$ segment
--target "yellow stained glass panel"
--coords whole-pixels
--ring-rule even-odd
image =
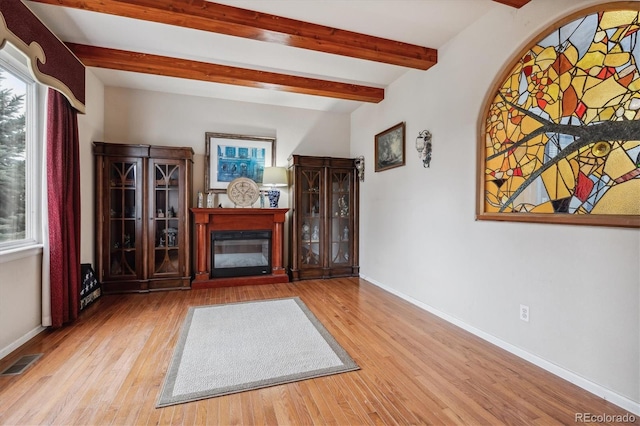
[[[604,12],[602,17],[600,21],[600,27],[604,30],[615,28],[628,25],[638,19],[638,11],[626,10],[619,10],[617,11]]]
[[[640,135],[640,52],[638,32],[638,10],[626,10],[624,4],[617,11],[608,4],[604,12],[578,17],[553,33],[541,35],[540,42],[532,43],[504,80],[488,108],[484,146],[486,173],[485,207],[488,211],[554,213],[585,215],[605,211],[609,214],[638,211],[621,201],[624,197],[617,194],[631,191],[640,181],[640,142],[628,140],[630,135]]]
[[[613,214],[636,215],[640,215],[640,179],[633,179],[621,184],[611,187],[602,197],[591,213],[596,214]]]
[[[611,150],[609,154],[603,171],[614,180],[625,174],[629,173],[637,167],[622,147]]]

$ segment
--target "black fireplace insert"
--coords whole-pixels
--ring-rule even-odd
[[[272,234],[271,230],[249,230],[245,231],[211,231],[211,278],[232,277],[263,275],[271,274],[271,242]]]

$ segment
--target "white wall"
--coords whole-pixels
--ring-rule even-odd
[[[560,370],[586,388],[606,396],[630,410],[640,411],[640,232],[632,229],[475,221],[477,131],[483,100],[502,65],[530,39],[567,12],[596,1],[535,0],[519,10],[498,6],[440,50],[438,64],[427,72],[411,71],[386,90],[385,100],[377,105],[365,105],[351,115],[351,155],[366,155],[368,173],[361,187],[361,274],[374,282],[495,341]],[[373,135],[401,121],[406,121],[407,166],[378,173],[373,172]],[[433,159],[430,168],[424,169],[414,146],[418,132],[427,128],[433,133]],[[531,322],[519,320],[519,304],[530,306]]]
[[[95,266],[94,254],[95,248],[94,240],[95,226],[95,199],[94,160],[92,148],[92,143],[103,139],[104,135],[105,97],[105,87],[89,69],[86,73],[86,114],[78,116],[78,128],[80,141],[81,183],[81,263],[90,263]]]
[[[38,253],[23,257],[7,260],[5,255],[0,262],[0,359],[7,355],[41,331],[41,305],[40,301],[41,291],[41,263],[42,255],[40,249]]]

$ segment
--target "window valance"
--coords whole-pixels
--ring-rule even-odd
[[[29,58],[30,68],[37,81],[62,93],[79,113],[85,113],[85,71],[84,66],[56,36],[19,0],[0,0],[0,47],[8,41]]]

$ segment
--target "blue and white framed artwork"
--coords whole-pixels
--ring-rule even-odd
[[[239,177],[248,177],[261,186],[264,169],[275,163],[275,138],[271,137],[238,135],[207,132],[205,136],[206,159],[205,170],[205,188],[213,192],[224,193],[229,182]]]

